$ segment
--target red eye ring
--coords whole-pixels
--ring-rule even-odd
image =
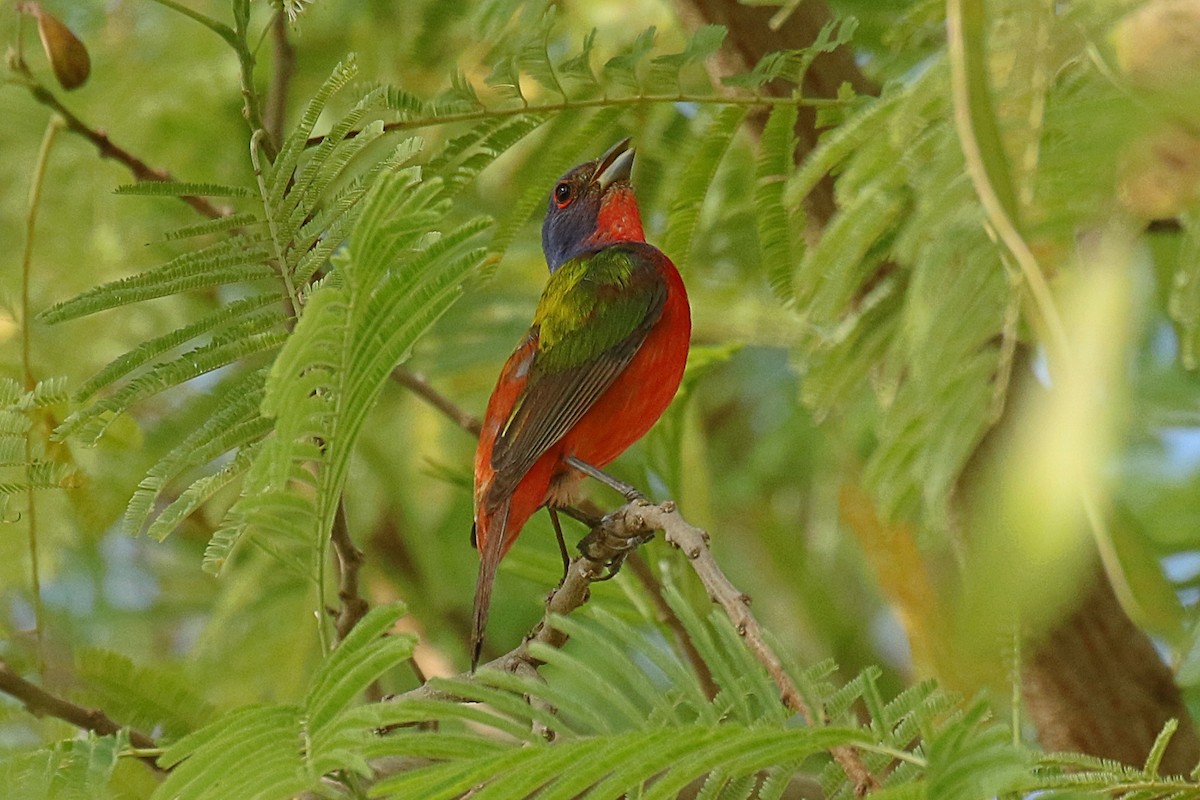
[[[570,204],[574,198],[574,194],[573,189],[570,183],[563,181],[556,185],[553,194],[555,204],[559,208],[563,208]]]

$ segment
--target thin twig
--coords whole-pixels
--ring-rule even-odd
[[[424,376],[402,367],[396,367],[391,374],[391,378],[412,391],[443,414],[460,427],[478,437],[482,429],[482,423],[478,418],[462,409],[435,389]]]
[[[129,170],[137,180],[166,182],[175,180],[168,171],[153,168],[141,159],[114,143],[103,130],[90,126],[73,113],[50,91],[34,80],[28,78],[17,83],[26,87],[35,101],[53,110],[63,119],[67,130],[86,139],[96,147],[101,157],[119,162]],[[230,215],[233,209],[215,206],[207,199],[199,196],[183,195],[178,198],[206,217],[214,219]]]
[[[369,611],[369,605],[360,595],[359,573],[364,560],[363,552],[356,547],[350,536],[346,516],[344,496],[339,498],[331,532],[331,543],[339,561],[339,584],[338,595],[341,605],[335,619],[336,641],[341,642],[353,628]]]
[[[287,18],[282,8],[277,10],[270,24],[270,31],[272,42],[272,61],[271,78],[268,85],[263,113],[263,122],[269,138],[277,150],[282,146],[283,135],[289,91],[296,64],[296,51],[289,38]]]
[[[121,730],[127,730],[130,744],[138,750],[158,750],[159,746],[152,738],[136,730],[119,725],[101,710],[84,708],[54,695],[21,677],[4,661],[0,659],[0,691],[20,701],[29,712],[36,716],[48,715],[60,719],[78,727],[102,735],[112,735]],[[156,771],[166,773],[164,769],[158,766],[154,756],[140,754],[139,759]]]

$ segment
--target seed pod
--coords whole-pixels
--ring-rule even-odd
[[[84,44],[62,21],[52,14],[46,11],[37,2],[19,3],[19,11],[37,18],[39,35],[45,52],[56,77],[61,86],[67,90],[73,90],[85,83],[90,73],[90,57]]]

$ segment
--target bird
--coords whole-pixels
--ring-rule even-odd
[[[502,368],[484,416],[474,464],[474,522],[471,539],[480,557],[474,600],[470,669],[478,666],[497,567],[531,516],[542,506],[549,508],[565,561],[566,553],[555,509],[573,504],[584,476],[604,477],[599,471],[649,431],[674,398],[683,376],[691,337],[691,312],[687,293],[678,269],[662,251],[645,242],[642,220],[631,181],[635,150],[627,137],[599,157],[567,171],[552,187],[542,230],[542,246],[550,274],[528,330]]]

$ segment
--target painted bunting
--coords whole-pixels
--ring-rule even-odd
[[[690,308],[683,281],[669,257],[645,242],[639,210],[630,180],[635,152],[626,138],[597,159],[574,168],[561,177],[551,191],[542,231],[543,249],[551,273],[534,315],[532,326],[503,367],[487,407],[475,460],[473,540],[481,559],[475,594],[471,649],[473,670],[478,661],[497,567],[532,514],[545,504],[562,539],[553,510],[572,503],[584,473],[568,460],[602,469],[651,428],[673,399],[683,375],[691,334]]]

